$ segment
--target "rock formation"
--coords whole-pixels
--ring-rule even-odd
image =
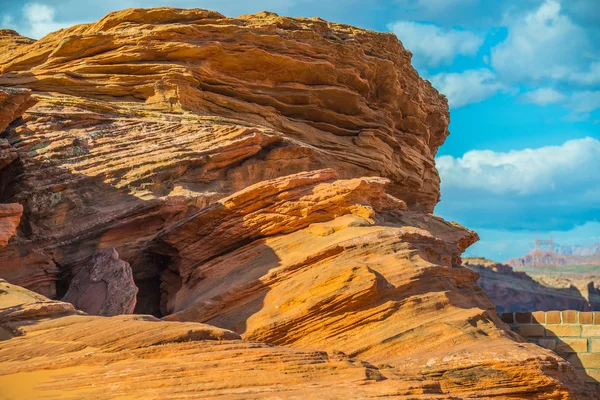
[[[6,246],[10,238],[15,235],[17,227],[19,224],[23,209],[20,204],[0,204],[0,249]]]
[[[600,280],[568,277],[532,276],[522,271],[515,271],[511,266],[480,258],[466,258],[463,265],[479,274],[478,284],[492,300],[496,306],[498,312],[518,312],[564,310],[595,311],[600,311],[600,291],[597,287]]]
[[[36,101],[32,99],[30,90],[9,88],[0,88],[0,134],[8,127],[8,125],[21,116],[23,112],[33,105]],[[8,244],[8,240],[15,235],[23,212],[22,204],[15,203],[11,204],[0,204],[0,250]],[[10,165],[18,158],[17,151],[10,145],[6,139],[0,138],[0,178],[4,175],[2,170]],[[4,180],[0,179],[0,194],[2,193]],[[2,41],[4,31],[0,31],[0,41]]]
[[[118,258],[118,254],[114,248],[105,248],[96,252],[92,256],[76,274],[72,280],[62,301],[73,304],[78,309],[92,315],[110,316],[133,313],[136,302],[136,295],[138,290],[134,282],[130,265]]]
[[[148,270],[140,259],[140,249],[163,228],[213,202],[253,183],[306,170],[334,168],[342,178],[381,176],[391,180],[389,192],[415,210],[432,211],[439,197],[439,178],[434,165],[434,155],[447,136],[449,115],[446,100],[410,66],[410,54],[391,33],[377,33],[315,19],[293,19],[266,13],[232,19],[211,11],[162,8],[150,10],[128,10],[110,14],[99,22],[61,30],[31,44],[22,44],[0,56],[0,85],[26,87],[34,90],[39,101],[20,125],[12,126],[4,135],[20,154],[20,169],[7,179],[7,189],[0,200],[23,203],[27,217],[16,245],[0,253],[0,275],[15,283],[55,297],[59,270],[76,268],[98,248],[115,247],[123,260],[131,264],[142,296],[147,296],[146,286],[156,284],[159,271]]]
[[[0,295],[2,334],[8,339],[0,349],[0,384],[37,381],[33,392],[51,396],[178,398],[199,394],[223,398],[274,397],[428,397],[585,398],[589,395],[569,365],[553,353],[526,342],[500,321],[490,300],[475,283],[478,275],[461,266],[461,252],[478,238],[475,233],[430,214],[439,198],[439,180],[433,157],[448,134],[448,101],[410,66],[411,55],[392,34],[368,31],[317,19],[294,19],[267,13],[228,18],[211,11],[161,8],[113,12],[98,22],[64,29],[32,43],[8,31],[0,36],[0,85],[31,89],[39,102],[1,134],[19,155],[4,174],[0,201],[22,203],[24,216],[15,236],[0,253],[0,277],[54,299],[64,294],[79,307],[91,305],[73,293],[98,270],[85,267],[96,250],[111,248],[130,266],[138,292],[136,312],[164,316],[165,322],[149,316],[96,317],[82,314],[66,303],[46,300],[9,284],[4,291],[18,293],[19,303]],[[113,259],[118,271],[125,265]]]
[[[0,385],[3,395],[13,398],[55,398],[74,399],[87,398],[104,399],[119,397],[157,399],[172,399],[197,396],[232,399],[263,398],[321,398],[326,399],[359,398],[453,399],[457,397],[447,393],[436,379],[439,375],[402,375],[388,365],[377,366],[351,358],[340,352],[311,351],[244,341],[236,333],[199,323],[164,322],[150,316],[124,315],[106,318],[86,315],[75,310],[71,304],[46,299],[39,295],[0,280]],[[505,389],[490,390],[483,385],[500,377],[484,376],[495,371],[494,366],[472,367],[466,358],[464,366],[446,376],[448,380],[456,382],[477,379],[478,390],[466,390],[480,397],[508,393]],[[573,376],[572,367],[551,353],[531,344],[520,344],[519,355],[531,354],[533,348],[542,358],[518,369],[522,372],[528,368],[534,371],[556,369],[564,383]],[[522,382],[523,376],[511,376],[523,385],[521,398],[562,398],[570,395],[555,379],[538,374],[539,381]],[[579,398],[588,398],[585,393],[573,390],[578,381],[573,380],[570,394]],[[510,375],[501,375],[507,380]]]

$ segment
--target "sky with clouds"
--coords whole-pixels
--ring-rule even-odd
[[[314,0],[114,0],[93,1],[71,0],[0,1],[0,27],[14,29],[27,36],[38,38],[51,31],[75,24],[94,21],[111,11],[132,7],[164,6],[209,8],[230,16],[267,10],[291,16],[319,17],[378,31],[393,31],[413,54],[413,66],[448,97],[451,109],[451,135],[438,153],[437,163],[442,179],[442,199],[435,213],[480,232],[481,241],[467,250],[467,255],[480,255],[501,261],[528,252],[537,231],[543,236],[551,232],[560,244],[590,244],[600,241],[600,0],[341,0],[333,2]]]

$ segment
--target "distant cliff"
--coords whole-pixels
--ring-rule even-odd
[[[600,310],[600,291],[598,287],[599,281],[592,278],[584,278],[537,275],[533,277],[524,272],[516,271],[510,266],[481,258],[464,258],[463,265],[480,274],[478,284],[494,302],[499,312],[545,311],[554,310],[566,310],[595,311]]]

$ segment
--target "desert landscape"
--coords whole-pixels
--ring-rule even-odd
[[[60,29],[35,41],[6,28],[0,34],[0,399],[329,399],[346,398],[453,399],[600,399],[594,366],[579,365],[512,326],[502,313],[566,310],[582,311],[577,321],[592,333],[600,324],[600,276],[593,261],[583,276],[551,274],[515,261],[505,264],[461,255],[480,238],[476,232],[434,214],[442,194],[435,156],[449,134],[449,100],[411,66],[412,54],[393,33],[382,33],[316,18],[294,18],[266,12],[230,18],[211,10],[162,7],[114,11],[96,22]],[[568,260],[596,255],[566,254]]]

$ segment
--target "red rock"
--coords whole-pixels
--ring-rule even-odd
[[[447,99],[419,76],[410,63],[410,54],[393,34],[373,32],[316,19],[294,19],[266,13],[232,19],[211,11],[162,8],[150,10],[135,9],[113,13],[96,23],[61,30],[31,44],[15,43],[15,34],[0,36],[0,45],[11,49],[0,54],[0,85],[31,88],[39,101],[19,123],[12,124],[4,135],[20,156],[20,171],[6,180],[7,201],[24,204],[23,237],[0,252],[0,277],[54,297],[59,269],[71,270],[100,248],[114,247],[124,261],[130,263],[144,298],[151,295],[145,288],[157,282],[160,271],[148,268],[141,251],[160,230],[220,199],[257,182],[305,171],[332,168],[344,179],[376,175],[392,180],[388,191],[414,210],[432,211],[439,198],[439,180],[433,156],[448,135]]]
[[[451,399],[436,382],[419,377],[411,378],[388,375],[387,370],[348,357],[340,353],[330,354],[320,351],[308,351],[244,341],[234,332],[198,323],[165,322],[149,316],[137,315],[101,317],[78,314],[69,303],[53,301],[0,280],[0,344],[0,385],[3,395],[13,398],[79,398],[112,399],[116,397],[173,399],[207,397],[232,399],[315,398],[323,399],[352,398],[400,398]],[[30,310],[27,315],[19,311],[18,318],[14,318],[15,310]],[[30,384],[35,377],[35,385]]]
[[[130,265],[119,259],[117,251],[113,248],[108,248],[97,251],[74,276],[62,301],[73,304],[76,308],[91,315],[110,316],[133,313],[136,302],[136,295],[138,290],[134,282]]]
[[[15,235],[17,227],[18,227],[23,210],[23,207],[19,204],[0,204],[0,249],[6,246],[10,238]]]

